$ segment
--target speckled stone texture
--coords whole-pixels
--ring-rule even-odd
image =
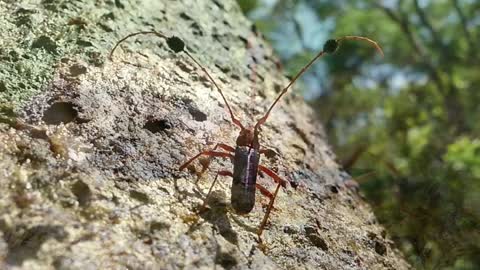
[[[232,124],[219,94],[201,70],[183,54],[170,51],[163,40],[153,36],[135,37],[122,44],[110,61],[107,56],[117,40],[134,31],[154,29],[184,39],[189,51],[202,62],[223,89],[235,112],[246,125],[251,125],[265,110],[288,81],[276,67],[275,58],[268,44],[251,31],[251,25],[234,1],[164,1],[152,0],[68,1],[52,0],[10,1],[2,0],[0,6],[0,131],[0,269],[405,269],[409,267],[365,202],[343,183],[350,178],[340,171],[328,146],[321,125],[315,119],[312,111],[292,89],[273,111],[262,131],[261,144],[275,151],[260,161],[284,177],[299,182],[297,190],[290,187],[281,190],[263,237],[263,244],[258,244],[255,232],[266,210],[268,199],[258,194],[255,208],[249,215],[237,216],[230,209],[230,179],[222,177],[208,202],[209,208],[200,215],[196,214],[218,169],[232,170],[231,161],[219,158],[212,160],[209,169],[202,176],[198,173],[209,160],[203,159],[180,173],[179,165],[203,149],[222,141],[233,146],[239,130]],[[256,68],[258,74],[254,79],[248,64],[247,40],[254,43],[264,57]],[[265,174],[257,180],[272,191],[275,186]]]

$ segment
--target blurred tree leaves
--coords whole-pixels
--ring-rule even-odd
[[[480,179],[480,139],[472,139],[465,137],[459,137],[456,141],[449,145],[448,145],[446,154],[444,155],[444,159],[449,166],[453,169],[459,172],[465,172],[475,177]]]
[[[239,0],[236,2],[238,2],[242,10],[242,12],[247,13],[251,12],[251,11],[257,7],[258,3],[258,1],[256,0]]]
[[[372,48],[361,42],[345,42],[336,54],[322,59],[304,77],[303,90],[327,128],[330,142],[347,169],[354,177],[370,171],[376,172],[370,178],[361,180],[361,187],[380,219],[414,266],[421,269],[480,269],[480,59],[477,49],[480,45],[480,1],[464,0],[435,1],[431,0],[361,0],[357,1],[291,0],[283,1],[271,0],[239,1],[243,9],[255,21],[279,53],[290,75],[294,75],[321,47],[328,38],[349,35],[362,35],[377,40],[385,51],[385,58],[381,59]]]

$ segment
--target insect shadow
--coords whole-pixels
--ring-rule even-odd
[[[228,213],[230,207],[226,199],[227,197],[224,191],[219,190],[213,191],[207,199],[208,207],[201,205],[195,206],[192,210],[193,214],[184,218],[184,221],[191,224],[186,234],[191,234],[202,227],[202,225],[206,222],[212,225],[218,232],[221,235],[229,242],[236,245],[238,244],[238,234],[234,231],[227,213]],[[197,198],[203,200],[207,197],[198,184],[198,178],[192,192],[179,188],[178,179],[174,179],[174,187],[176,194],[177,202],[188,208],[192,208],[191,204],[185,202],[185,198]],[[253,231],[255,228],[247,228]]]

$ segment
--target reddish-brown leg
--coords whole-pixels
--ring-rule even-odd
[[[273,197],[273,196],[270,191],[269,191],[264,187],[257,183],[256,186],[256,187],[261,193],[263,195],[269,198],[270,199],[274,198]]]
[[[270,200],[267,210],[259,228],[257,232],[259,242],[262,242],[261,236],[263,232],[265,226],[268,220],[268,218],[270,214],[273,207],[274,202],[279,190],[281,186],[281,184],[278,184],[275,191]]]
[[[202,169],[197,174],[198,177],[195,183],[197,183],[200,179],[200,177],[208,168],[212,159],[212,156],[209,157],[209,158],[204,161],[206,162],[200,162],[202,166]],[[234,148],[228,145],[221,143],[217,143],[213,149],[211,150],[216,150],[217,148],[221,148],[225,150],[230,152],[234,152],[235,150]]]
[[[229,152],[235,152],[235,148],[230,146],[226,144],[221,143],[217,143],[213,149],[214,150],[219,147]]]
[[[215,151],[218,147],[230,152],[234,152],[235,150],[234,148],[225,144],[221,143],[217,143],[213,149],[211,150],[203,151],[198,154],[190,159],[182,165],[180,166],[179,170],[182,170],[188,166],[189,164],[202,155],[212,156],[225,157],[233,158],[233,155],[229,153],[226,153]]]
[[[217,180],[219,175],[224,176],[228,176],[233,177],[233,175],[232,173],[228,171],[225,171],[221,170],[223,171],[218,171],[211,186],[210,187],[208,192],[200,209],[200,213],[201,212],[205,209],[206,205],[206,204],[211,193],[215,184],[216,184]]]
[[[261,235],[268,220],[268,218],[273,208],[274,201],[278,193],[279,189],[281,186],[286,187],[286,181],[279,177],[276,173],[262,165],[259,165],[258,169],[263,172],[269,176],[278,184],[275,191],[273,195],[265,188],[264,187],[257,184],[257,187],[262,194],[270,198],[270,202],[268,206],[267,211],[264,217],[257,233],[260,242],[262,241],[261,239]]]
[[[263,195],[269,198],[270,200],[273,199],[273,195],[269,190],[257,183],[256,186],[256,187],[261,193]],[[273,210],[277,209],[273,206],[273,209],[271,210]]]
[[[264,155],[268,158],[273,158],[276,154],[277,156],[277,151],[276,153],[273,149],[269,149],[265,148],[267,149],[261,149],[260,148],[259,153]]]
[[[285,188],[287,182],[278,176],[276,173],[262,165],[259,165],[258,169],[266,174],[272,178],[275,182],[279,184],[283,187]]]

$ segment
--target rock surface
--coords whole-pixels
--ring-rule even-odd
[[[199,173],[208,160],[204,159],[182,172],[178,170],[180,164],[200,151],[220,141],[234,146],[238,130],[231,122],[220,96],[201,70],[184,55],[171,52],[163,40],[153,36],[136,37],[122,44],[110,61],[107,56],[117,40],[134,31],[155,29],[169,35],[179,36],[185,41],[190,52],[202,62],[217,81],[240,119],[249,125],[262,114],[288,80],[276,68],[275,59],[269,46],[251,31],[251,25],[234,1],[186,1],[123,0],[87,1],[0,1],[0,43],[0,191],[0,269],[369,269],[405,269],[409,268],[365,202],[343,183],[350,178],[340,171],[327,144],[320,124],[314,120],[313,112],[295,93],[289,93],[274,110],[262,132],[262,145],[275,151],[260,161],[288,179],[298,182],[298,188],[281,189],[263,238],[263,244],[258,244],[255,232],[264,214],[268,200],[258,194],[255,208],[249,215],[237,216],[230,209],[230,179],[222,179],[208,202],[209,210],[196,215],[217,170],[232,168],[230,160],[214,159],[203,176]],[[247,41],[255,43],[264,57],[256,69],[258,76],[253,80],[248,64]],[[257,180],[272,191],[276,185],[264,175]]]

